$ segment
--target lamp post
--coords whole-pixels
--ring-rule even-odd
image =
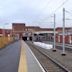
[[[54,39],[53,46],[53,50],[51,51],[56,52],[56,29],[55,31],[56,27],[56,14],[53,14],[55,15],[50,17],[53,17],[54,21],[50,23],[53,23],[54,25],[53,24],[54,27],[54,31],[53,29],[54,35]]]
[[[54,45],[53,52],[56,52],[56,33],[55,29],[56,25],[56,15],[54,13]]]
[[[65,8],[63,8],[63,47],[62,45],[63,49],[62,52],[62,56],[65,56],[66,55],[65,50]]]

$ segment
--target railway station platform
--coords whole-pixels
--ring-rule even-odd
[[[5,47],[4,49],[0,50],[0,72],[45,72],[43,68],[35,56],[31,50],[25,42],[21,40],[14,42],[11,44]]]
[[[35,56],[29,47],[25,42],[21,40],[21,53],[19,67],[18,72],[45,72],[45,71]]]
[[[0,72],[45,72],[44,68],[42,66],[39,62],[34,54],[27,44],[22,40],[21,40],[14,42],[11,44],[7,46],[5,46],[7,47],[1,50],[0,51]],[[57,50],[56,52],[52,52],[51,48],[50,50],[48,50],[43,48],[39,48],[40,50],[41,51],[48,56],[49,56],[53,59],[58,63],[59,63],[71,72],[72,70],[72,52],[70,52],[66,51],[66,54],[68,55],[64,56],[61,56],[61,53],[62,51],[58,49]]]

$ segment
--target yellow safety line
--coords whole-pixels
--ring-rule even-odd
[[[25,47],[24,49],[22,45],[21,52],[19,65],[18,72],[27,72],[27,65],[26,58]]]

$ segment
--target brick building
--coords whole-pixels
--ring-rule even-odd
[[[37,26],[26,26],[25,23],[13,23],[12,25],[12,29],[14,37],[17,39],[22,38],[22,37],[27,40],[28,39],[32,40],[33,36],[33,34],[36,32],[38,32],[45,31],[43,32],[48,31],[53,31],[53,29],[49,28],[51,29],[45,28],[41,28]]]
[[[7,37],[8,35],[12,36],[12,30],[10,29],[0,29],[0,37],[4,36]]]
[[[1,28],[0,30],[0,37],[3,36],[2,32],[3,32]]]
[[[25,24],[23,23],[14,23],[13,22],[12,27],[13,36],[18,39],[21,38],[21,37],[23,33],[24,31],[25,33]]]
[[[56,31],[60,33],[61,31],[62,33],[63,29],[62,27],[58,27],[57,26]],[[69,32],[67,31],[71,30],[71,27],[65,27],[65,32]]]
[[[64,36],[65,43],[70,44],[72,44],[72,28],[70,27],[66,28],[65,29],[65,36],[64,34],[65,38]],[[56,34],[56,42],[62,43],[63,41],[63,39],[62,28],[58,28],[55,30],[59,33]]]
[[[37,39],[35,40],[39,39],[38,40],[42,39],[40,40],[46,40],[53,41],[54,37],[54,32],[52,28],[41,28],[37,26],[26,26],[25,23],[13,23],[12,26],[13,36],[17,39],[23,38],[25,40],[31,40],[35,38]],[[65,28],[65,43],[72,43],[72,30],[69,26],[68,28]],[[58,27],[57,29],[56,27],[56,42],[58,42],[62,43],[62,39],[63,41],[62,36],[62,27]]]
[[[6,36],[11,35],[9,36],[14,36],[15,40],[16,39],[24,38],[26,40],[31,40],[36,38],[36,40],[39,39],[37,40],[42,40],[53,41],[54,37],[54,32],[52,28],[41,28],[37,26],[26,26],[25,23],[13,23],[12,26],[12,30],[10,29],[0,29],[0,38],[2,36]],[[70,27],[66,27],[65,30],[65,43],[72,43],[72,28]],[[62,36],[62,27],[58,27],[57,29],[56,27],[56,42],[62,43],[62,39],[63,41]]]

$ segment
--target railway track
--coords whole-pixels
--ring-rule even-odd
[[[69,71],[63,66],[55,61],[44,53],[39,49],[38,50],[38,46],[37,48],[32,42],[26,42],[35,55],[36,57],[39,61],[41,65],[42,65],[46,72],[71,72]]]

